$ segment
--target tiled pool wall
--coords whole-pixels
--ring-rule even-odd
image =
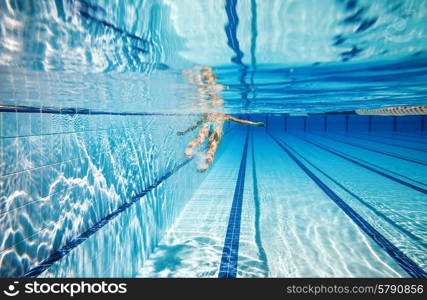
[[[347,115],[319,115],[297,116],[283,116],[265,115],[259,115],[252,115],[251,119],[255,121],[262,121],[266,123],[268,128],[272,130],[299,131],[315,131],[350,132],[383,132],[394,133],[423,134],[427,128],[427,118],[423,116],[366,116],[349,114]]]
[[[0,241],[0,277],[21,276],[83,232],[151,185],[184,160],[183,150],[188,139],[176,136],[176,129],[195,122],[195,116],[144,116],[72,115],[28,113],[1,113]],[[190,162],[137,202],[81,246],[63,259],[60,268],[53,266],[49,274],[57,276],[131,276],[154,247],[205,175],[194,176],[194,164]]]

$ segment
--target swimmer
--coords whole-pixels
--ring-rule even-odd
[[[220,112],[210,112],[204,114],[195,124],[184,131],[177,132],[178,135],[183,135],[201,126],[197,134],[197,137],[189,143],[185,151],[186,158],[192,158],[195,147],[201,144],[208,138],[208,148],[206,158],[202,166],[199,167],[198,172],[204,172],[212,164],[214,157],[223,136],[223,126],[226,121],[233,121],[241,124],[259,126],[266,126],[261,122],[255,122],[238,119]],[[183,71],[183,75],[188,78],[190,84],[194,84],[198,86],[197,90],[199,97],[198,104],[210,110],[218,110],[222,108],[224,101],[217,93],[230,88],[221,84],[216,82],[217,76],[212,73],[213,68],[206,66],[197,66],[192,69]]]
[[[182,73],[186,78],[187,76],[189,84],[195,84],[199,86],[197,90],[199,94],[199,97],[203,99],[207,96],[211,97],[215,97],[217,92],[220,92],[226,89],[231,89],[228,87],[216,82],[217,76],[212,73],[213,68],[206,66],[197,66],[192,69],[188,70],[183,70]]]
[[[194,149],[197,146],[201,144],[208,138],[208,146],[207,155],[203,165],[199,167],[198,172],[204,172],[212,164],[214,157],[223,136],[223,126],[226,121],[232,121],[240,124],[251,125],[262,127],[264,127],[265,123],[238,119],[223,113],[205,113],[196,123],[185,130],[176,132],[179,135],[183,135],[201,126],[197,134],[196,138],[189,142],[184,154],[188,158],[192,158]]]

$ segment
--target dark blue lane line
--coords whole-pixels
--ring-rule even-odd
[[[232,57],[231,61],[241,66],[244,66],[242,59],[244,55],[240,48],[240,45],[237,36],[237,29],[239,22],[237,11],[237,0],[226,0],[225,6],[226,14],[228,19],[228,23],[224,27],[227,38],[227,44],[236,55]]]
[[[334,179],[311,162],[305,157],[282,140],[282,139],[278,139],[283,145],[289,149],[298,156],[315,169],[334,183],[357,200],[366,207],[389,224],[409,237],[417,241],[417,243],[421,245],[425,248],[427,248],[427,244],[423,238],[419,237],[395,222],[395,221],[391,219],[386,215],[377,209],[368,202],[358,196],[341,184]],[[410,222],[412,220],[408,220],[408,218],[395,211],[391,212],[402,219]]]
[[[312,172],[295,156],[282,144],[275,137],[270,134],[273,139],[288,155],[316,184],[327,196],[339,206],[348,217],[350,217],[357,226],[374,241],[387,253],[394,259],[396,263],[400,265],[411,277],[420,278],[427,278],[427,273],[387,239],[371,225],[365,220],[344,201],[336,194]]]
[[[144,54],[149,54],[151,48],[149,47],[154,47],[153,43],[145,39],[120,28],[111,23],[108,22],[104,20],[91,15],[85,11],[82,10],[78,12],[80,16],[88,20],[93,22],[93,24],[100,25],[115,32],[116,33],[129,39],[134,41],[139,42],[142,44],[143,48],[139,47],[131,46],[132,48],[133,49]]]
[[[139,66],[145,68],[142,70],[149,69],[165,70],[171,68],[165,64],[156,62],[158,59],[158,55],[160,48],[155,38],[151,37],[150,39],[143,37],[150,34],[146,33],[141,36],[132,33],[125,29],[121,28],[114,24],[107,21],[107,13],[105,9],[98,5],[90,3],[89,1],[81,0],[68,0],[71,5],[71,9],[75,11],[77,15],[81,17],[87,25],[91,27],[96,31],[95,33],[101,29],[115,34],[116,37],[123,37],[128,42],[126,46],[123,50],[129,55],[131,59],[137,62]],[[146,57],[151,54],[151,58],[152,62],[143,62],[138,55],[134,55],[134,53],[140,53]]]
[[[407,146],[392,144],[394,143],[390,143],[376,140],[367,138],[365,137],[361,137],[353,135],[348,135],[349,137],[359,139],[364,140],[375,143],[387,145],[399,148],[414,150],[414,151],[427,152],[427,150],[425,149],[416,148]]]
[[[261,211],[259,195],[258,184],[256,169],[256,164],[254,150],[254,144],[253,129],[251,132],[251,143],[252,165],[252,170],[253,188],[254,200],[255,222],[255,242],[257,246],[258,250],[258,257],[261,262],[261,268],[264,272],[264,277],[268,277],[269,272],[268,261],[266,253],[262,244],[260,225],[260,219]]]
[[[158,179],[151,185],[146,188],[142,192],[138,193],[131,197],[130,201],[124,203],[119,207],[93,225],[89,229],[70,241],[64,246],[50,255],[49,257],[43,260],[35,267],[31,269],[22,276],[23,278],[36,277],[53,265],[53,264],[61,259],[79,245],[85,241],[125,210],[137,202],[148,193],[157,187],[180,169],[189,163],[193,158],[189,159],[186,159],[177,165]],[[224,136],[233,130],[236,126],[233,127],[223,134]]]
[[[57,114],[72,115],[76,114],[89,115],[104,115],[137,116],[177,116],[192,115],[197,116],[202,114],[191,113],[187,114],[175,113],[162,113],[140,112],[120,112],[102,111],[83,108],[68,108],[46,107],[17,106],[3,105],[0,104],[0,112],[28,113],[40,113]]]
[[[256,0],[251,0],[251,12],[252,16],[251,21],[251,47],[250,51],[251,55],[251,66],[252,70],[251,77],[251,82],[253,86],[253,78],[256,67],[256,42],[258,33],[257,28],[257,7]]]
[[[225,240],[223,249],[218,278],[235,278],[237,274],[238,251],[239,247],[240,229],[242,207],[246,167],[249,133],[249,127],[246,133],[246,138],[239,169],[238,176],[234,193]]]
[[[75,11],[84,21],[85,19],[87,25],[93,27],[94,31],[102,30],[106,30],[113,33],[118,37],[123,37],[128,42],[124,50],[129,55],[131,59],[135,60],[141,67],[145,67],[153,69],[164,70],[171,68],[165,64],[156,62],[158,59],[160,48],[154,36],[148,39],[143,36],[139,36],[115,25],[115,24],[108,22],[105,17],[106,11],[101,7],[82,0],[71,0],[75,5]],[[138,55],[134,55],[134,53],[140,53],[146,57],[151,54],[151,62],[143,62]],[[150,32],[143,34],[148,37],[149,33]],[[99,12],[103,13],[101,18]],[[153,8],[151,12],[153,12]]]
[[[240,74],[240,82],[244,88],[241,96],[244,101],[244,105],[245,107],[249,106],[248,91],[251,90],[245,79],[248,71],[248,66],[245,65],[242,60],[244,55],[245,54],[241,51],[239,41],[237,35],[237,30],[239,22],[239,18],[237,12],[237,4],[238,0],[226,0],[225,9],[228,21],[224,28],[226,34],[227,40],[227,44],[234,53],[235,54],[231,59],[232,62],[238,65]]]
[[[423,141],[427,139],[427,133],[425,132],[420,132],[416,134],[412,134],[408,132],[404,132],[406,133],[396,133],[396,135],[404,137],[419,139],[422,139]]]
[[[352,133],[356,136],[360,136],[366,138],[373,138],[371,139],[379,138],[387,140],[391,140],[387,142],[395,142],[398,144],[392,144],[400,146],[399,141],[404,142],[408,144],[419,144],[414,146],[426,147],[427,142],[424,138],[424,140],[416,140],[407,138],[400,136],[398,136],[396,132],[391,132],[388,134],[384,132],[382,133],[384,134],[377,134],[377,132],[368,134],[369,133],[359,132],[354,132]]]
[[[355,164],[387,178],[410,188],[420,192],[424,194],[427,194],[427,190],[402,180],[396,177],[390,175],[379,170],[373,168],[368,165],[353,159],[345,155],[339,153],[324,146],[306,139],[296,135],[293,135],[296,137],[306,142],[326,151],[337,156],[342,158]]]
[[[379,169],[383,170],[387,172],[406,179],[407,180],[411,181],[417,184],[422,185],[427,187],[427,183],[426,183],[419,181],[407,176],[388,169],[370,162],[360,158],[356,157],[345,152],[339,151],[342,154],[371,166],[377,169]],[[321,135],[318,136],[320,136],[326,138],[325,136]],[[318,135],[318,134],[311,133],[314,135]],[[343,142],[342,142],[342,143],[346,144]]]
[[[257,7],[256,0],[251,0],[251,46],[250,50],[251,56],[251,70],[250,83],[252,91],[252,97],[251,101],[255,101],[256,99],[256,90],[252,88],[255,86],[254,80],[254,76],[256,71],[256,42],[258,33],[257,28]],[[250,101],[246,101],[246,106],[247,108],[250,103]]]
[[[427,144],[427,142],[425,139],[421,141],[422,140],[416,140],[408,138],[403,137],[396,134],[390,135],[381,135],[375,134],[375,138],[377,135],[378,137],[388,139],[401,141],[414,143],[417,144]],[[367,136],[367,135],[360,133],[359,133],[360,135]],[[368,136],[372,136],[372,133],[371,135]]]
[[[95,13],[101,11],[104,15],[106,10],[101,7],[82,0],[77,0],[72,2],[74,2],[77,13],[84,18],[92,21],[96,24],[100,25],[109,29],[120,35],[124,36],[133,40],[141,43],[145,47],[148,47],[143,52],[148,53],[148,49],[149,45],[154,47],[152,42],[142,37],[138,36],[120,28],[113,24],[106,21],[95,16]]]
[[[345,118],[345,131],[348,132],[349,130],[349,115],[346,115]]]
[[[330,136],[323,135],[319,135],[320,136],[324,138],[332,140],[340,143],[359,148],[384,155],[402,160],[422,165],[426,166],[427,164],[423,162],[395,154],[387,152],[382,151],[368,147],[357,144],[347,141],[343,141],[339,139],[334,138]],[[313,133],[314,135],[318,135],[318,134]]]

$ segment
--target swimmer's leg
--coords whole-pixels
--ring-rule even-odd
[[[208,144],[208,149],[206,158],[205,162],[198,170],[199,172],[203,172],[212,164],[214,156],[217,150],[223,136],[223,132],[222,127],[217,127],[216,129],[215,127],[213,134],[210,136]]]
[[[204,124],[199,130],[197,134],[197,137],[189,143],[185,151],[185,155],[187,158],[191,158],[193,154],[193,148],[202,143],[207,137],[209,133],[209,128],[208,124]]]

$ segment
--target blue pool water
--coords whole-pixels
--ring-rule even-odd
[[[0,277],[422,277],[427,276],[427,133],[427,118],[423,115],[358,115],[357,110],[426,105],[427,87],[427,1],[310,0],[292,1],[235,0],[189,1],[48,0],[44,1],[0,0]],[[207,145],[200,146],[191,160],[183,152],[198,131],[180,137],[176,132],[187,129],[206,112],[223,112],[242,119],[265,123],[265,128],[225,122],[224,136],[211,167],[204,173],[197,172],[204,160]],[[195,84],[183,74],[184,69],[198,73],[197,66],[210,66],[224,90],[212,91]]]

